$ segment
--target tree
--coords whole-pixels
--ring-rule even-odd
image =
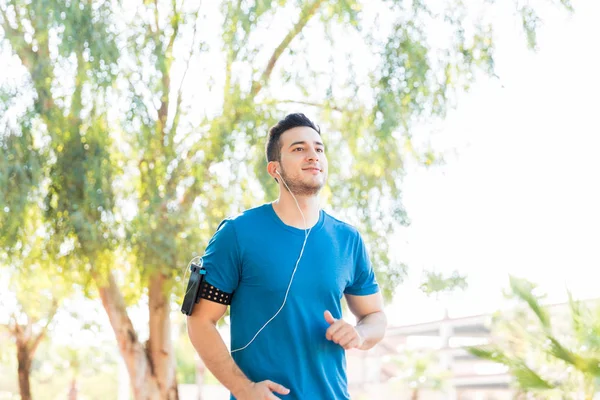
[[[455,269],[450,276],[446,277],[441,273],[430,271],[425,272],[425,279],[419,288],[428,296],[434,295],[438,301],[441,294],[442,295],[451,293],[459,289],[462,290],[466,289],[467,285],[467,277],[458,273]]]
[[[404,347],[394,359],[399,366],[401,373],[399,377],[402,382],[411,390],[411,400],[417,400],[422,390],[427,389],[435,391],[440,391],[444,389],[445,383],[450,376],[450,372],[447,365],[437,352],[425,351],[421,349],[416,350]],[[441,273],[433,271],[426,271],[420,289],[428,296],[435,296],[436,301],[440,301],[440,296],[448,295],[458,290],[464,290],[467,286],[467,281],[466,276],[460,275],[458,271],[453,271],[450,276],[445,276]],[[450,343],[441,343],[442,348],[448,347]],[[445,316],[448,317],[448,310],[445,308]]]
[[[108,149],[103,144],[102,118],[94,107],[95,100],[88,102],[84,90],[88,81],[96,82],[97,87],[103,85],[107,66],[102,67],[107,54],[116,54],[114,46],[104,46],[103,37],[110,40],[110,35],[99,36],[93,28],[101,25],[102,8],[95,8],[99,15],[92,15],[92,6],[83,7],[79,2],[68,4],[50,1],[18,4],[4,3],[0,6],[4,36],[28,73],[30,80],[25,82],[24,89],[3,90],[4,106],[22,107],[23,99],[32,96],[25,104],[26,111],[12,122],[4,113],[2,121],[9,131],[0,138],[0,143],[7,151],[0,157],[3,204],[1,246],[4,260],[18,270],[18,304],[23,307],[22,314],[14,316],[11,330],[15,336],[19,357],[19,380],[23,398],[30,398],[29,375],[33,354],[46,332],[62,295],[56,292],[58,275],[52,283],[45,276],[53,270],[60,273],[79,262],[65,257],[74,243],[81,248],[80,254],[90,257],[107,249],[104,242],[96,239],[105,229],[105,224],[85,224],[86,220],[99,220],[104,203],[102,189],[110,188],[110,176],[106,176],[106,168],[99,170],[93,162],[101,162]],[[72,77],[57,64],[70,58],[76,60],[76,73]],[[85,154],[91,144],[95,156],[90,164]],[[80,271],[73,269],[64,274],[75,279],[81,276]],[[40,332],[36,334],[33,329],[39,319],[43,323]],[[71,92],[65,78],[74,78]],[[76,235],[87,239],[74,242]],[[44,315],[43,311],[50,305],[50,310]],[[46,205],[39,201],[46,196]],[[57,198],[59,191],[66,196]]]
[[[551,311],[548,307],[543,306],[535,292],[536,287],[531,282],[510,276],[511,294],[516,297],[523,306],[526,313],[517,311],[516,315],[506,316],[496,323],[495,340],[491,345],[474,347],[468,349],[474,356],[506,365],[515,379],[516,386],[525,393],[531,393],[551,399],[592,399],[600,389],[600,340],[600,308],[596,303],[592,308],[584,303],[574,300],[570,294],[567,309],[571,322],[571,326],[561,326],[552,322]]]
[[[83,398],[88,398],[91,390],[96,398],[104,398],[97,388],[91,389],[88,385],[87,393],[81,388],[86,386],[85,380],[91,377],[104,374],[116,381],[117,376],[117,366],[113,344],[109,341],[96,340],[92,343],[83,343],[79,337],[86,334],[97,339],[102,328],[88,317],[81,315],[75,311],[71,311],[69,318],[63,313],[61,322],[70,320],[73,326],[70,332],[60,332],[64,335],[60,339],[60,344],[57,339],[52,341],[47,352],[40,369],[44,371],[43,377],[38,374],[40,379],[53,380],[52,377],[60,376],[64,379],[62,391],[69,400],[74,400],[78,398],[81,390]],[[116,390],[110,393],[110,385],[104,384],[105,396],[109,393],[111,397],[115,397]],[[76,302],[72,301],[71,307],[64,307],[62,311],[72,307]],[[113,389],[117,386],[115,382]]]
[[[177,398],[173,347],[170,335],[170,315],[174,288],[181,290],[181,273],[188,260],[201,252],[202,245],[221,219],[242,207],[274,197],[275,186],[264,170],[262,143],[268,127],[290,108],[307,107],[326,128],[333,175],[325,195],[325,202],[364,231],[380,282],[388,299],[404,274],[404,265],[389,258],[387,237],[398,225],[408,223],[400,190],[406,156],[431,165],[436,155],[415,145],[410,128],[423,119],[442,118],[460,91],[467,90],[477,71],[493,75],[493,29],[485,19],[469,22],[467,7],[459,0],[442,3],[378,1],[378,17],[370,20],[362,10],[374,3],[351,0],[224,2],[203,14],[196,4],[163,1],[132,3],[36,0],[32,1],[3,0],[0,6],[4,39],[27,72],[24,81],[28,89],[20,94],[32,103],[24,116],[44,139],[36,149],[49,183],[45,194],[44,217],[51,227],[49,251],[54,255],[67,248],[68,256],[60,258],[64,269],[87,288],[96,285],[128,369],[135,399]],[[128,280],[140,283],[149,299],[149,340],[143,344],[127,312],[128,299],[123,283]],[[436,47],[426,37],[431,26],[446,28],[452,39]],[[356,46],[346,57],[333,57],[339,42],[351,40]],[[535,33],[537,19],[531,8],[525,29]],[[212,98],[199,113],[197,92]],[[315,36],[330,53],[311,48]],[[129,263],[116,262],[118,254],[126,254]],[[24,156],[19,158],[20,166],[28,165]]]
[[[10,282],[9,290],[12,295],[12,306],[3,307],[8,321],[3,325],[15,344],[19,390],[22,400],[32,399],[30,377],[35,355],[42,341],[46,339],[50,327],[62,299],[67,293],[60,275],[51,282],[47,276],[57,265],[44,250],[47,239],[38,205],[40,194],[38,188],[42,175],[38,154],[32,150],[31,122],[25,119],[20,126],[19,133],[0,138],[0,162],[1,168],[0,179],[3,189],[0,195],[3,206],[0,212],[0,264],[11,266],[8,276]]]
[[[442,390],[446,381],[449,377],[450,373],[442,368],[439,364],[439,359],[434,352],[413,351],[405,349],[394,359],[402,372],[399,377],[403,383],[411,390],[411,400],[418,400],[423,389],[438,391]]]
[[[30,380],[32,365],[36,352],[48,333],[49,328],[58,309],[58,302],[61,296],[58,282],[50,283],[43,273],[43,268],[39,264],[33,267],[28,268],[27,274],[21,273],[13,274],[11,281],[15,307],[13,310],[5,309],[9,314],[9,321],[4,327],[9,333],[15,345],[18,370],[18,381],[21,400],[32,400],[32,394]]]

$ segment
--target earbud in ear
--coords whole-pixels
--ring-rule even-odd
[[[280,173],[277,169],[276,172],[279,176],[280,174]]]

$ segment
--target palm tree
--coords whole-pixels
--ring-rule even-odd
[[[565,319],[551,319],[548,308],[541,305],[539,297],[535,295],[535,285],[528,281],[511,276],[510,281],[511,295],[525,308],[508,318],[500,318],[499,323],[494,330],[496,334],[493,343],[489,345],[468,348],[469,352],[477,357],[505,365],[514,379],[518,389],[524,393],[534,393],[544,398],[579,399],[591,400],[600,389],[600,306],[594,305],[592,310],[590,305],[574,300],[570,292],[567,313],[571,323],[563,327]]]

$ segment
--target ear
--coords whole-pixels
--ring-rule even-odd
[[[275,180],[278,184],[278,175],[276,171],[279,169],[279,162],[275,161],[269,161],[267,165],[267,171]]]

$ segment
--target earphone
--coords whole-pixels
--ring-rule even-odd
[[[297,260],[290,279],[283,301],[280,307],[276,313],[260,328],[249,342],[243,347],[232,350],[231,349],[231,353],[243,350],[249,346],[256,338],[261,331],[278,315],[283,308],[287,300],[290,288],[300,261],[302,257],[308,237],[312,228],[307,228],[306,220],[297,200],[278,170],[274,170],[280,177],[283,183],[294,199],[302,217],[304,223],[305,231],[305,236],[303,244],[301,249],[300,254]]]

